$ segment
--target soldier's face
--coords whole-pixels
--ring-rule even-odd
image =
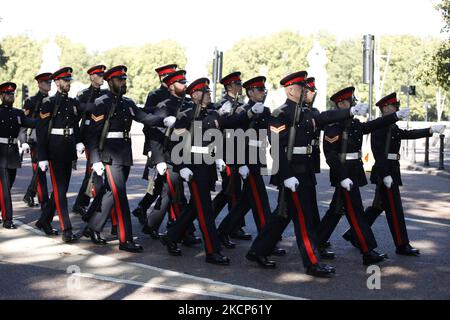
[[[9,106],[12,106],[15,100],[15,93],[4,93],[1,95],[2,103]]]
[[[351,104],[349,100],[343,100],[339,102],[338,103],[337,105],[339,109],[349,109],[351,106]]]
[[[314,91],[312,91],[308,89],[307,91],[306,89],[306,93],[305,100],[307,103],[311,103],[313,101],[316,94],[316,92]]]
[[[187,86],[186,83],[175,82],[175,83],[171,85],[173,88],[173,92],[174,92],[176,96],[181,97],[185,95]]]
[[[38,83],[38,87],[41,92],[45,94],[49,94],[48,93],[51,89],[51,81],[42,81]]]
[[[127,90],[127,79],[114,78],[109,81],[109,85],[112,91],[113,92],[117,94],[126,94]]]
[[[98,74],[94,74],[90,76],[90,78],[91,82],[94,87],[98,88],[102,86],[104,82],[103,75],[99,76]]]
[[[292,85],[291,85],[286,88],[286,92],[290,100],[294,100],[293,101],[298,103],[300,100],[301,95],[303,90],[301,86],[296,84]]]
[[[211,104],[211,95],[210,91],[208,91],[204,93],[203,97],[202,106],[206,107],[210,102]],[[195,103],[199,103],[202,98],[202,91],[196,91],[192,94],[192,98]]]
[[[397,107],[393,105],[387,105],[382,108],[382,114],[384,115],[388,115],[393,113],[397,111]]]
[[[57,80],[56,81],[56,82],[58,90],[59,91],[62,93],[69,93],[71,86],[71,80],[65,81],[67,80],[61,79]]]
[[[249,99],[255,102],[263,102],[265,99],[267,92],[267,90],[262,88],[254,88],[247,91]]]
[[[242,85],[239,81],[238,83],[234,82],[229,86],[230,90],[229,90],[232,94],[236,95],[238,94],[241,95],[242,93]]]

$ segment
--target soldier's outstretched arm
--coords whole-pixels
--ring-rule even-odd
[[[77,112],[77,116],[76,120],[74,124],[74,135],[76,143],[79,143],[83,141],[81,141],[80,126],[80,121],[82,118],[82,114],[83,114],[81,106],[80,108],[80,104],[79,100],[75,99],[75,105]]]
[[[134,114],[133,119],[134,120],[138,122],[142,123],[147,126],[154,127],[163,127],[164,125],[163,120],[164,118],[154,114],[144,112],[144,111],[136,106],[134,102],[130,101],[130,106],[132,109]]]
[[[330,123],[340,122],[345,120],[351,117],[350,109],[337,109],[333,110],[330,110],[319,113],[314,113],[314,118],[316,122],[317,127],[321,129],[323,129],[325,125],[332,124]]]
[[[367,134],[372,132],[376,130],[390,125],[393,124],[399,120],[396,113],[392,113],[392,114],[385,116],[380,117],[376,119],[362,123],[362,128],[363,134]]]
[[[236,129],[244,126],[248,124],[251,119],[249,116],[248,111],[245,110],[244,106],[239,106],[236,110],[232,115],[226,114],[219,116],[218,120],[219,128],[222,129]]]
[[[294,176],[294,174],[291,169],[288,162],[286,148],[288,144],[289,130],[289,120],[285,117],[284,113],[277,109],[273,113],[271,119],[270,117],[269,126],[270,132],[269,137],[269,141],[273,147],[275,144],[273,139],[278,139],[278,159],[274,159],[274,161],[278,161],[279,178],[278,180],[282,182],[284,180]]]
[[[430,128],[423,128],[425,129],[401,130],[400,131],[400,135],[401,139],[418,139],[427,137],[431,137],[432,135]]]

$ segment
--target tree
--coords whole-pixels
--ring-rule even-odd
[[[126,65],[128,68],[128,84],[129,90],[127,94],[138,103],[144,103],[146,99],[148,92],[156,88],[160,85],[158,77],[154,69],[165,64],[176,63],[181,68],[186,65],[187,60],[185,51],[177,42],[171,41],[164,41],[154,44],[149,44],[139,47],[120,47],[109,50],[100,56],[109,68],[116,65]]]
[[[8,58],[5,54],[1,46],[0,47],[0,68],[4,68],[4,67],[6,64],[8,60]],[[0,18],[0,23],[1,21],[1,16]]]
[[[9,57],[4,69],[0,74],[0,82],[13,81],[18,85],[18,89],[20,89],[22,84],[28,85],[30,88],[30,93],[37,89],[34,78],[39,70],[42,60],[42,48],[41,44],[26,36],[18,36],[16,37],[6,37],[0,42],[0,46],[4,49],[5,54]],[[20,105],[22,98],[22,94],[21,90],[17,90],[16,105]]]

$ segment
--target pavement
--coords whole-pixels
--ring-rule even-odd
[[[192,248],[180,247],[184,254],[180,257],[171,257],[160,243],[141,233],[138,221],[132,216],[135,240],[144,246],[144,253],[134,254],[118,250],[118,241],[109,234],[110,228],[108,223],[103,234],[108,238],[107,246],[95,246],[85,238],[72,245],[62,243],[60,237],[47,237],[33,227],[40,214],[39,208],[28,208],[21,200],[31,176],[30,162],[26,155],[12,191],[13,195],[14,219],[20,227],[16,230],[0,229],[0,299],[155,299],[168,300],[189,299],[411,299],[450,299],[450,293],[450,182],[445,178],[407,169],[407,164],[403,163],[403,180],[402,195],[411,243],[422,251],[420,257],[397,256],[385,217],[381,216],[374,224],[373,229],[379,246],[377,250],[389,254],[389,259],[379,265],[380,269],[379,285],[377,289],[369,289],[374,271],[363,266],[360,253],[340,237],[348,227],[348,221],[342,219],[331,239],[332,247],[338,257],[331,263],[336,267],[337,275],[330,279],[318,279],[305,274],[297,247],[292,224],[286,229],[280,246],[289,252],[285,257],[276,257],[277,268],[273,270],[261,269],[244,258],[250,245],[250,241],[238,241],[235,249],[222,251],[233,261],[230,266],[218,266],[206,264],[202,245]],[[138,127],[134,130],[133,140],[135,164],[132,168],[127,187],[130,209],[135,208],[146,189],[146,182],[140,178],[146,161],[141,154],[143,139]],[[328,172],[324,163],[322,173],[318,175],[318,198],[321,215],[325,213],[333,192],[329,185]],[[79,159],[78,170],[73,173],[68,195],[70,209],[74,201],[83,176],[84,159]],[[374,186],[369,185],[361,189],[365,207],[371,204],[374,192]],[[257,231],[249,213],[246,217],[246,230],[256,236]],[[267,189],[272,208],[276,205],[277,191],[268,185]],[[83,225],[79,215],[72,213],[71,217],[75,230],[80,230]],[[217,223],[226,215],[225,210],[218,218]],[[53,226],[59,228],[56,215]],[[160,231],[164,232],[165,222]]]

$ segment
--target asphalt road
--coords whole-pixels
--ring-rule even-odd
[[[160,243],[141,233],[138,221],[133,216],[133,229],[136,240],[144,246],[145,251],[139,255],[118,251],[118,242],[109,236],[110,226],[106,225],[104,235],[111,238],[107,246],[95,246],[85,238],[75,245],[62,244],[59,237],[45,237],[34,229],[34,223],[39,216],[39,208],[29,208],[21,201],[31,175],[29,160],[27,156],[13,188],[14,216],[20,227],[16,230],[0,229],[0,299],[227,299],[446,299],[450,299],[450,180],[417,172],[404,171],[402,192],[409,234],[412,244],[421,250],[421,257],[409,257],[397,256],[385,217],[381,216],[373,227],[380,251],[389,254],[389,259],[381,264],[380,289],[368,289],[367,283],[369,275],[358,251],[339,237],[348,226],[346,219],[342,219],[331,239],[337,257],[333,264],[338,272],[333,279],[318,279],[305,275],[296,243],[292,223],[285,231],[281,245],[289,253],[284,257],[276,257],[278,265],[275,270],[263,270],[244,258],[250,244],[248,241],[239,241],[236,249],[223,251],[231,258],[231,265],[225,267],[205,264],[202,244],[195,248],[181,247],[184,254],[180,257],[169,256],[165,249]],[[142,135],[134,135],[133,140],[136,163],[132,169],[127,187],[131,210],[135,207],[145,191],[146,183],[140,179],[145,161],[141,155]],[[322,216],[334,192],[329,186],[327,165],[318,177],[318,198]],[[79,170],[74,171],[68,195],[71,208],[80,185],[83,172],[84,160],[79,160]],[[362,189],[364,204],[369,205],[373,199],[374,187],[369,185]],[[246,216],[246,230],[255,235],[256,231],[251,213]],[[70,214],[76,230],[82,228],[82,221],[78,215]],[[275,207],[277,192],[269,187],[268,192],[272,207]],[[59,227],[56,216],[53,226]],[[224,217],[225,211],[219,216],[219,220]]]

